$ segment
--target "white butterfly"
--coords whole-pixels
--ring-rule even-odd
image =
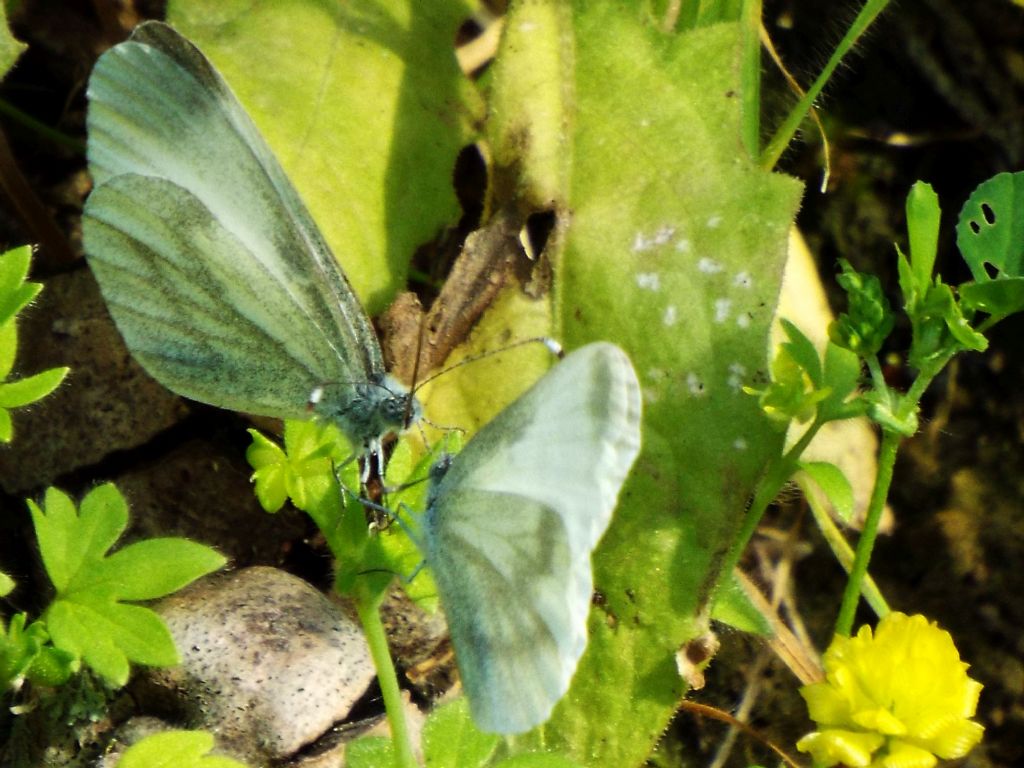
[[[591,554],[609,524],[622,485],[639,451],[641,403],[638,379],[626,354],[610,343],[593,343],[571,353],[527,392],[482,428],[456,457],[436,463],[418,539],[437,585],[473,717],[482,730],[517,734],[543,722],[566,691],[587,642],[587,620],[592,598]]]
[[[132,353],[152,376],[179,395],[224,408],[287,419],[307,419],[313,413],[334,422],[356,443],[372,449],[383,435],[419,417],[419,405],[409,391],[386,374],[374,331],[333,255],[272,153],[226,83],[199,50],[165,23],[148,22],[100,58],[89,81],[88,144],[89,169],[96,185],[84,208],[85,252],[114,319]]]

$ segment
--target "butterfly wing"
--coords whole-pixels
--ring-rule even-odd
[[[240,104],[206,58],[169,26],[150,22],[139,27],[131,39],[101,56],[89,84],[89,163],[96,187],[85,206],[84,235],[86,250],[112,314],[133,352],[153,376],[180,394],[219,406],[282,417],[302,415],[314,387],[327,383],[348,386],[384,377],[380,350],[368,319],[296,192]],[[234,391],[220,388],[219,380],[250,384]],[[181,327],[192,323],[192,310],[201,309],[194,333]],[[302,370],[282,375],[293,364]]]
[[[639,449],[640,397],[636,376],[626,355],[614,345],[599,343],[575,351],[473,437],[432,491],[424,526],[424,552],[436,579],[474,719],[484,730],[507,733],[522,732],[546,720],[555,703],[564,695],[586,644],[586,624],[592,595],[591,553],[609,523],[621,487]]]
[[[252,277],[256,267],[242,243],[190,192],[167,180],[125,173],[110,179],[93,191],[91,217],[85,225],[90,249],[103,256],[91,258],[92,269],[103,289],[110,310],[135,358],[167,387],[193,399],[236,410],[243,410],[283,418],[308,418],[308,396],[334,367],[330,349],[293,338],[293,329],[305,322],[303,312],[282,292],[262,290],[267,280]],[[217,252],[214,259],[196,258],[199,253]]]

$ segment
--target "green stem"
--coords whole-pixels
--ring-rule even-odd
[[[878,462],[878,471],[863,529],[857,547],[835,626],[835,634],[849,637],[852,630],[854,618],[876,538],[881,517],[892,480],[896,456],[902,436],[896,432],[883,429]],[[917,408],[921,398],[933,379],[948,363],[955,352],[951,352],[930,363],[927,368],[920,371],[908,390],[900,399],[895,417],[900,422],[906,421]],[[882,389],[886,387],[880,365],[874,356],[867,356],[866,361],[876,388]]]
[[[880,362],[876,354],[867,355],[863,358],[869,373],[870,378],[876,390],[887,390],[888,387],[885,381],[884,374]]]
[[[773,168],[784,151],[789,145],[810,109],[842,59],[846,55],[875,19],[889,4],[889,0],[867,0],[846,34],[842,39],[820,75],[799,101],[781,125],[761,155],[761,166],[766,169]]]
[[[904,396],[900,416],[908,416],[912,409],[916,409],[919,402],[930,383],[954,356],[955,352],[950,352],[931,364],[928,368],[922,369],[914,380]]]
[[[762,14],[762,0],[743,0],[741,19],[743,42],[743,58],[741,70],[742,83],[741,88],[742,109],[741,126],[741,134],[744,145],[750,158],[758,157],[760,137],[760,123],[761,45],[759,36]]]
[[[810,486],[811,481],[805,473],[798,473],[796,480],[807,500],[819,529],[841,566],[849,575],[854,559],[854,551],[824,506],[819,503],[819,496],[813,492]],[[869,573],[865,578],[860,592],[879,618],[890,612],[890,608]]]
[[[396,672],[390,654],[386,636],[379,614],[380,598],[370,599],[356,597],[357,612],[362,625],[376,670],[384,702],[395,751],[395,768],[418,768],[418,764],[414,755]]]
[[[847,583],[835,627],[835,634],[846,637],[850,635],[861,590],[877,535],[882,513],[892,480],[894,465],[901,436],[892,431],[883,431],[878,463],[878,472],[869,505],[862,532],[857,544],[854,560]]]
[[[777,462],[768,468],[757,487],[738,534],[723,564],[720,574],[730,574],[737,565],[749,541],[752,537],[769,504],[775,499],[784,485],[796,471],[799,458],[823,424],[816,421],[804,433],[795,445]]]
[[[71,151],[79,155],[85,155],[86,143],[54,129],[17,108],[5,100],[0,99],[0,115],[4,115],[27,129],[31,132],[44,138],[55,144]]]

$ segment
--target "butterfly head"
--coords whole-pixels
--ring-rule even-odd
[[[422,407],[413,394],[393,377],[385,376],[378,381],[367,381],[350,384],[328,384],[317,386],[310,395],[309,404],[311,410],[321,418],[334,422],[354,442],[366,446],[388,434],[405,430],[422,417]]]
[[[416,396],[389,374],[377,385],[379,401],[378,408],[381,422],[387,424],[391,430],[402,431],[409,428],[423,417],[422,407]]]
[[[437,496],[441,482],[450,470],[453,460],[454,454],[444,451],[431,466],[428,474],[429,486],[426,503],[426,506],[428,510],[432,507]]]

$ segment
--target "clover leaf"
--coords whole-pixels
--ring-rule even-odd
[[[245,764],[225,756],[206,754],[214,747],[215,741],[211,733],[204,731],[169,731],[151,735],[134,744],[125,751],[117,764],[122,768],[246,768]]]
[[[135,542],[113,553],[106,554],[125,530],[128,518],[127,504],[113,484],[104,484],[88,493],[77,510],[69,496],[52,487],[46,493],[43,507],[28,501],[44,566],[58,593],[42,617],[54,647],[83,661],[116,686],[127,682],[130,662],[152,665],[171,665],[179,659],[169,632],[154,610],[131,603],[161,597],[179,589],[198,578],[223,566],[226,558],[210,548],[183,538],[158,538]]]

